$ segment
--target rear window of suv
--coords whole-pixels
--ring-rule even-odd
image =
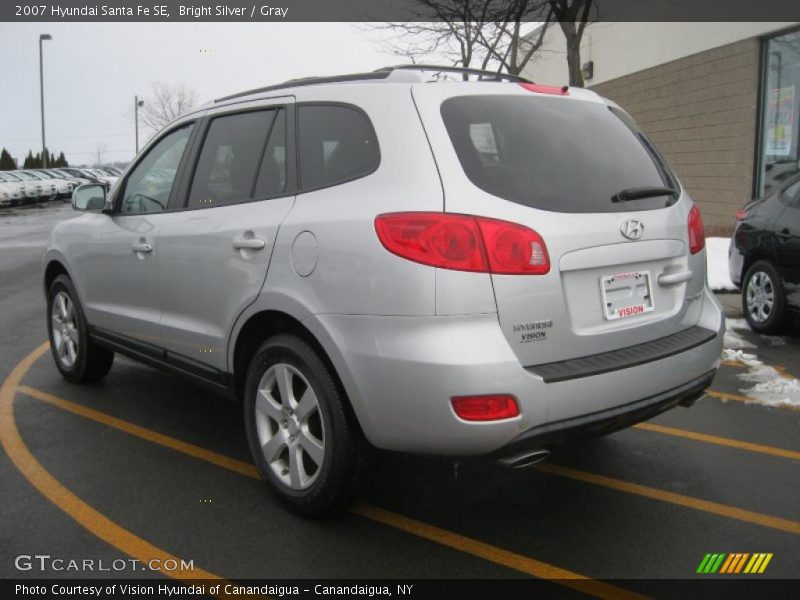
[[[671,196],[660,196],[614,203],[611,198],[624,189],[643,187],[677,187],[677,183],[650,142],[626,114],[605,104],[559,98],[492,95],[456,96],[442,103],[441,112],[443,120],[462,167],[470,181],[482,190],[506,200],[543,210],[574,213],[646,210],[663,207],[675,199]]]

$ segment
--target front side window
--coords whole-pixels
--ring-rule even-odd
[[[136,214],[160,212],[166,210],[179,165],[194,125],[189,125],[168,134],[153,146],[131,172],[126,181],[119,212],[125,214]]]
[[[257,177],[260,182],[264,177],[270,180],[266,186],[270,196],[285,191],[286,178],[285,171],[285,120],[284,111],[274,109],[232,114],[215,118],[210,124],[195,171],[189,195],[188,206],[195,208],[218,206],[248,201],[256,197]],[[284,160],[280,165],[276,158],[277,146],[282,147]]]
[[[380,159],[378,144],[373,128],[366,115],[352,107],[337,105],[305,105],[298,108],[300,179],[301,189],[307,190],[325,187],[348,181],[368,175],[377,169]]]

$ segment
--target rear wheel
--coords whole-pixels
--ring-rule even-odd
[[[60,275],[52,283],[48,291],[48,302],[47,317],[51,351],[58,369],[64,378],[75,383],[87,383],[101,380],[110,371],[114,358],[114,352],[96,345],[89,337],[87,321],[70,278],[65,275]]]
[[[259,471],[273,492],[293,511],[306,516],[323,516],[343,510],[358,492],[365,473],[367,445],[344,395],[337,385],[330,369],[308,343],[295,335],[283,334],[269,339],[257,350],[248,370],[244,398],[245,421],[249,444]]]
[[[745,316],[751,328],[760,333],[771,334],[783,332],[789,319],[783,286],[776,270],[769,262],[761,260],[753,264],[748,270],[745,276],[742,288],[742,305]]]

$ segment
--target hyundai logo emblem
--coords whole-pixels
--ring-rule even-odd
[[[620,229],[621,234],[626,238],[630,240],[638,240],[642,238],[644,231],[644,224],[636,219],[628,219],[621,224]]]

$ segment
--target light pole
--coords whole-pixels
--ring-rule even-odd
[[[42,143],[42,161],[43,168],[47,168],[47,158],[45,132],[44,103],[43,76],[43,63],[42,42],[45,41],[52,40],[52,36],[49,34],[40,34],[39,39],[39,52],[40,74],[40,95],[41,117]]]
[[[139,100],[137,95],[135,98],[134,106],[135,110],[135,141],[136,155],[139,151],[139,143],[138,120],[138,111],[141,106],[143,106],[144,102],[143,100]]]

